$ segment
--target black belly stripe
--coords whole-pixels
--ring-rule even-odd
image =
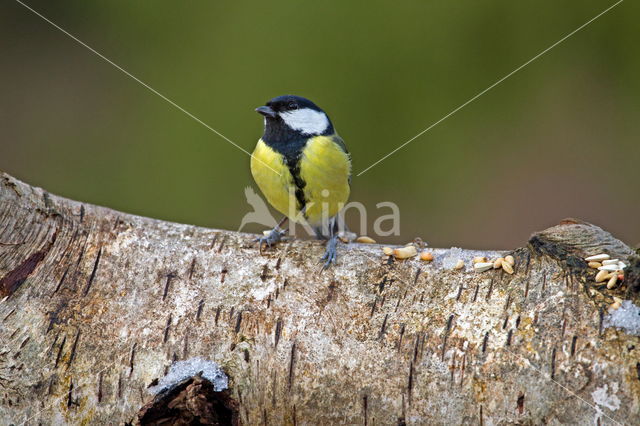
[[[290,172],[293,178],[293,181],[296,188],[295,193],[296,199],[299,205],[299,209],[302,210],[306,205],[306,200],[304,192],[304,187],[306,186],[306,182],[301,178],[300,173],[300,165],[299,161],[300,155],[296,158],[291,160],[285,156],[285,161]]]
[[[297,133],[293,133],[289,130],[282,133],[270,134],[270,132],[265,133],[262,138],[267,145],[283,156],[283,159],[293,179],[293,183],[295,186],[295,196],[300,210],[304,209],[307,201],[305,197],[304,190],[306,183],[301,177],[300,165],[299,162],[303,151],[309,139]]]

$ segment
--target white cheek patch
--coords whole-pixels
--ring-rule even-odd
[[[329,121],[325,113],[306,108],[298,109],[298,110],[283,112],[279,114],[280,116],[289,127],[305,134],[320,134],[324,132],[329,125]]]

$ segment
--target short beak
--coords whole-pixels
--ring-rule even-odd
[[[276,113],[271,107],[267,106],[261,106],[255,109],[255,111],[266,117],[275,118],[277,114]]]

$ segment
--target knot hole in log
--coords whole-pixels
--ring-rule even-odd
[[[215,391],[214,386],[210,381],[200,375],[196,375],[185,380],[168,389],[161,392],[149,403],[141,408],[138,414],[138,424],[155,426],[166,425],[194,426],[199,425],[239,425],[238,404],[235,400],[231,398],[229,390]]]

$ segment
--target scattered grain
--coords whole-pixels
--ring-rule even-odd
[[[613,274],[615,275],[612,275],[607,284],[607,289],[612,289],[616,287],[617,283],[617,275]]]
[[[417,250],[415,246],[411,245],[410,246],[406,246],[398,249],[393,250],[393,254],[395,258],[400,259],[406,259],[414,256],[417,255]]]
[[[477,272],[483,272],[493,268],[493,263],[491,262],[478,262],[474,264],[474,270]]]
[[[502,264],[505,259],[502,256],[494,261],[493,267],[494,269],[498,269],[502,267]]]
[[[611,264],[613,265],[604,265],[598,268],[598,270],[611,271],[615,271],[620,270],[620,265],[616,264]]]
[[[507,260],[505,257],[505,261],[502,262],[502,269],[509,274],[513,274],[514,272],[514,270],[512,266]]]
[[[610,259],[610,256],[607,254],[599,254],[597,255],[590,256],[584,259],[588,262],[591,261],[602,261]]]
[[[361,236],[356,239],[356,242],[360,243],[371,244],[375,244],[376,242],[375,240],[367,236]]]
[[[432,261],[434,258],[432,254],[432,253],[424,251],[420,254],[420,259],[424,261]]]
[[[598,283],[603,282],[606,278],[608,274],[607,271],[601,270],[596,274],[595,279],[595,281]]]

